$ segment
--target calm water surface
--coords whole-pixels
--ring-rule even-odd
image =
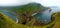
[[[47,23],[51,21],[51,17],[52,13],[59,12],[60,10],[59,8],[53,8],[51,12],[49,12],[49,10],[44,11],[41,15],[41,13],[36,14],[35,17],[37,21],[42,21],[43,23]],[[14,13],[12,13],[6,10],[0,9],[0,13],[1,12],[6,15],[13,19],[15,21],[17,21],[16,16],[16,14]]]

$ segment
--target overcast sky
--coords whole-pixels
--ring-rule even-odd
[[[40,3],[44,6],[60,6],[60,0],[0,0],[0,6],[10,6],[21,5],[26,4],[30,2],[36,2]]]

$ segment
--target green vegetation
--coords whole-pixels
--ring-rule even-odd
[[[47,28],[47,27],[51,28],[55,23],[55,21],[52,22],[47,25],[40,27],[42,26],[27,26],[29,25],[31,24],[27,23],[28,25],[24,25],[16,23],[10,18],[7,16],[1,13],[0,14],[0,28]],[[33,21],[34,19],[30,21],[31,23],[35,21]],[[56,22],[58,20],[57,18]],[[56,26],[56,25],[55,24],[55,26]]]
[[[17,14],[19,21],[19,22],[17,23],[14,21],[9,16],[6,16],[5,14],[2,13],[0,13],[0,28],[60,28],[60,12],[56,12],[56,13],[52,14],[51,19],[52,20],[49,24],[43,25],[43,23],[36,21],[35,17],[34,16],[31,16],[32,14],[34,14],[34,13],[39,13],[45,11],[47,8],[42,6],[41,4],[38,3],[30,3],[26,5],[20,6],[18,7],[7,8],[8,9],[8,11],[13,12]],[[39,24],[37,25],[37,24]],[[38,26],[38,25],[40,25]],[[5,9],[5,8],[4,8]]]
[[[60,28],[60,12],[57,12],[52,15],[52,19],[54,20],[55,24],[53,28]]]
[[[28,23],[33,19],[36,21],[34,16],[31,15],[35,13],[40,13],[46,10],[47,10],[47,8],[38,3],[33,3],[35,2],[24,5],[18,7],[12,8],[9,10],[8,11],[14,12],[18,15],[19,23],[23,24],[27,24]],[[33,24],[35,23],[30,23]]]
[[[0,28],[24,28],[28,28],[28,27],[21,24],[17,24],[11,19],[7,16],[1,13],[0,14]],[[23,27],[23,26],[24,26],[25,27]]]

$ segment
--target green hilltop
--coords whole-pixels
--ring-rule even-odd
[[[60,15],[59,17],[60,12],[59,12],[52,14],[51,19],[52,19],[52,23],[51,21],[50,23],[46,25],[42,25],[41,22],[37,22],[41,24],[40,26],[36,26],[32,25],[34,24],[35,21],[36,23],[36,20],[34,16],[30,16],[35,13],[40,13],[48,9],[48,8],[45,7],[38,3],[30,3],[25,5],[13,7],[5,7],[2,9],[8,10],[8,11],[16,13],[18,17],[17,17],[19,20],[19,22],[17,23],[14,21],[8,16],[2,13],[0,13],[0,28],[59,28],[60,26],[59,22],[60,24]],[[25,20],[26,23],[24,23]],[[26,25],[23,25],[24,24]]]

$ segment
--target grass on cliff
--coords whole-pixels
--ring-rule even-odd
[[[16,21],[14,21],[9,17],[1,13],[0,14],[0,28],[47,28],[47,27],[51,28],[52,25],[55,24],[52,28],[60,28],[60,12],[58,12],[53,15],[52,16],[55,20],[51,23],[47,24],[49,25],[41,26],[35,26],[31,27],[33,26],[30,27],[26,25],[18,24],[14,22]]]

